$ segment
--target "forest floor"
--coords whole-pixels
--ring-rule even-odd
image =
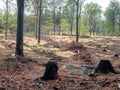
[[[120,74],[111,74],[113,73],[105,74],[100,74],[96,77],[93,78],[88,75],[92,72],[92,68],[91,70],[86,67],[86,66],[95,67],[99,62],[102,59],[110,60],[110,61],[115,69],[115,70],[120,71],[120,41],[120,37],[106,36],[96,36],[92,37],[86,36],[81,36],[81,38],[79,38],[79,43],[75,44],[75,37],[73,36],[42,36],[41,38],[41,42],[39,45],[33,35],[25,35],[24,40],[24,53],[25,57],[16,57],[15,54],[15,46],[16,44],[15,39],[15,35],[10,35],[8,36],[8,40],[4,40],[4,35],[0,35],[0,90],[120,90]],[[36,78],[42,77],[44,73],[45,69],[46,63],[51,60],[57,62],[59,67],[58,73],[59,75],[59,79],[55,80],[49,80],[47,81],[39,80]],[[118,54],[119,56],[115,58],[115,54]]]

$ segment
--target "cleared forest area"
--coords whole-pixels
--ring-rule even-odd
[[[120,71],[120,37],[114,36],[88,36],[90,37],[81,36],[79,39],[79,43],[75,43],[74,40],[75,40],[75,36],[56,36],[58,35],[52,36],[42,36],[41,38],[41,42],[39,45],[33,35],[25,35],[24,40],[24,51],[25,57],[16,56],[14,55],[16,42],[15,41],[15,35],[8,35],[9,40],[5,41],[4,39],[4,35],[1,34],[0,37],[0,89],[6,90],[4,89],[11,90],[68,90],[84,90],[88,89],[95,90],[119,90],[120,88],[120,75],[118,74],[114,74],[110,73],[106,74],[99,74],[95,77],[91,77],[89,76],[93,70],[94,67],[98,64],[100,60],[105,59],[110,61],[116,71]],[[58,71],[59,79],[55,80],[50,80],[46,81],[38,79],[43,76],[48,60],[49,61],[54,61],[58,63],[58,67],[59,69]],[[91,67],[92,68],[87,68],[87,66]]]
[[[1,0],[0,7],[0,90],[120,90],[120,0],[105,0],[101,2],[100,0]]]

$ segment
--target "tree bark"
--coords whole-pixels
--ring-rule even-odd
[[[41,78],[44,80],[54,80],[58,78],[58,66],[57,62],[51,61],[50,60],[47,64],[45,72],[43,77]]]
[[[39,8],[40,6],[39,10],[40,8],[39,13],[39,24],[38,37],[38,43],[40,43],[41,33],[41,19],[42,15],[41,17],[42,13],[42,0],[39,1],[40,5]]]
[[[78,16],[79,18],[79,22],[78,20],[79,24],[77,25],[79,25],[78,29],[79,31],[79,36],[80,36],[81,24],[81,18],[82,8],[84,1],[85,0],[81,0],[79,7],[79,9],[80,7]]]
[[[72,37],[73,27],[73,21],[74,17],[73,16],[70,24],[70,27],[71,35]]]
[[[78,27],[79,23],[79,0],[77,0],[77,4],[76,2],[77,6],[77,10],[76,15],[76,41],[78,44],[79,36],[79,25]]]
[[[120,33],[120,23],[119,25],[119,35]]]
[[[36,8],[35,11],[36,9],[35,16],[36,16],[35,21],[35,36],[37,40],[38,38],[38,1],[37,1],[36,5],[37,3]]]
[[[8,0],[6,0],[6,25],[5,36],[5,40],[7,40],[7,36],[8,28]]]
[[[17,16],[17,35],[16,48],[16,55],[23,56],[24,56],[23,51],[23,24],[24,10],[24,0],[17,0],[18,13]]]
[[[61,32],[61,23],[59,23],[59,36]]]
[[[113,34],[115,32],[114,28],[115,30],[115,17],[113,17],[112,20],[113,20],[112,23],[112,28]]]
[[[120,17],[119,19],[118,27],[119,29],[119,35],[120,33]]]
[[[56,19],[55,16],[55,8],[54,6],[53,17],[53,24],[54,36],[56,32],[55,28],[56,26],[55,19]]]
[[[112,65],[109,60],[101,60],[98,65],[95,69],[93,73],[95,74],[95,73],[99,74],[97,73],[101,73],[105,74],[110,73],[118,74],[120,73],[115,70],[114,69]]]
[[[61,9],[60,7],[60,11],[59,15],[60,13],[59,22],[59,36],[61,32]]]
[[[90,26],[90,37],[91,35],[91,30],[92,28]]]

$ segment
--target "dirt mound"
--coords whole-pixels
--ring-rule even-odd
[[[47,43],[43,45],[46,47],[50,47],[59,48],[58,42],[50,38],[44,37],[41,38],[41,39],[46,41]]]
[[[48,42],[43,46],[47,47],[51,47],[63,49],[68,50],[73,50],[73,51],[81,49],[85,49],[85,48],[81,43],[77,43],[73,41],[69,43],[66,39],[66,41],[61,40],[59,41],[49,38],[45,38],[45,37],[42,39]]]
[[[52,41],[48,41],[44,46],[48,47],[59,48],[63,49],[67,47],[68,46],[68,42],[61,41],[59,42],[51,40]]]
[[[90,53],[86,52],[82,53],[84,52],[81,52],[73,56],[79,59],[86,59],[87,60],[92,59]]]
[[[68,47],[69,43],[66,41],[61,41],[56,44],[60,47],[58,48],[64,49]]]
[[[52,41],[49,41],[43,46],[48,47],[60,48],[60,47],[56,41],[50,40]]]
[[[77,54],[76,53],[73,57],[72,55],[72,59],[77,61],[81,61],[86,64],[92,64],[92,58],[90,53],[86,52],[81,52]]]
[[[81,61],[81,59],[83,63],[84,62],[87,64],[91,64],[92,63],[91,59],[92,61],[92,56],[87,49],[82,43],[79,43],[71,42],[67,49],[68,50],[70,50],[76,53],[75,55],[71,57],[73,60]]]
[[[72,41],[67,48],[67,50],[69,50],[77,52],[78,50],[78,52],[82,50],[86,50],[86,46],[85,48],[81,43],[77,43],[73,41]]]
[[[80,38],[90,38],[90,36],[86,35],[81,35]]]

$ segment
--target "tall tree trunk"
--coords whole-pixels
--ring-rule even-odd
[[[7,36],[8,28],[8,0],[6,0],[6,25],[5,36],[5,40],[7,40]]]
[[[93,23],[93,21],[91,20],[93,20],[91,16],[92,15],[89,15],[89,19],[90,31],[90,35],[92,35]]]
[[[38,34],[38,18],[36,18],[35,23],[35,37],[37,40]]]
[[[41,17],[42,13],[42,0],[39,1],[40,6],[38,7],[40,7],[39,10],[40,8],[39,13],[39,24],[38,37],[38,43],[40,43],[41,31],[41,19],[42,15]]]
[[[56,25],[55,20],[55,8],[54,6],[53,17],[53,23],[54,35],[55,35],[56,30],[55,29]]]
[[[114,34],[114,27],[115,25],[113,21],[113,27],[112,28]]]
[[[38,4],[37,2],[37,6],[35,14],[36,18],[35,19],[35,36],[37,40],[38,38]]]
[[[78,44],[79,36],[79,25],[78,27],[79,23],[79,0],[77,0],[77,4],[76,2],[77,6],[77,10],[76,15],[76,41]]]
[[[119,24],[118,22],[119,33],[120,35],[120,16],[119,18]]]
[[[79,34],[80,36],[81,24],[81,13],[83,4],[85,0],[81,0],[80,5],[78,7],[80,8],[79,13],[79,22],[78,20],[79,24],[77,25],[79,25],[78,30],[79,30]]]
[[[120,22],[118,28],[119,26],[119,35],[120,33]]]
[[[94,18],[93,27],[93,35],[95,35],[95,31],[96,25],[95,20]]]
[[[70,29],[71,35],[72,37],[73,26],[73,22],[70,23]]]
[[[18,13],[17,16],[17,37],[16,41],[17,39],[16,44],[16,55],[23,56],[24,56],[23,51],[23,24],[24,10],[24,0],[17,0]]]
[[[72,35],[73,29],[73,23],[74,17],[73,15],[70,25],[71,36]]]
[[[80,14],[79,20],[79,24],[77,25],[79,25],[78,29],[79,31],[78,32],[80,37],[81,24],[81,16]]]
[[[61,32],[61,23],[59,23],[59,36]]]
[[[91,35],[92,30],[91,32],[91,30],[92,28],[90,26],[90,37]]]
[[[112,30],[114,34],[115,24],[115,17],[113,17],[112,26]]]
[[[60,14],[59,25],[58,23],[59,27],[59,36],[61,32],[61,7],[60,9]]]

